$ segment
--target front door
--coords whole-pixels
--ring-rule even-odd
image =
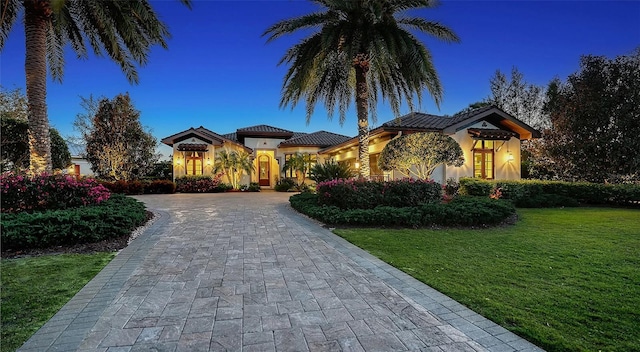
[[[265,186],[269,187],[270,185],[270,160],[269,156],[265,155],[261,155],[258,160],[259,168],[259,185],[261,186]]]

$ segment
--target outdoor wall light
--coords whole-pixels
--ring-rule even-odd
[[[357,170],[360,166],[360,165],[359,161],[356,161],[354,165]]]
[[[510,162],[514,161],[514,156],[513,154],[509,152],[507,156],[507,161]]]
[[[207,165],[210,166],[211,165],[211,161],[210,158],[207,158]]]
[[[179,156],[177,159],[176,157],[176,165],[178,165],[178,167],[181,163],[181,160]]]

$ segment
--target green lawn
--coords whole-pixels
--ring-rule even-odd
[[[518,209],[520,220],[515,226],[486,229],[397,230],[379,229],[339,229],[334,231],[349,241],[460,302],[486,317],[549,351],[640,351],[640,210],[597,208],[569,208],[565,209]]]
[[[90,280],[116,255],[112,252],[87,255],[74,254],[70,255],[50,255],[38,257],[15,259],[4,259],[0,260],[1,284],[1,339],[0,348],[2,352],[13,351],[19,347],[50,318]]]

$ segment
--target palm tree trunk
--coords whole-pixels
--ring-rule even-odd
[[[358,132],[359,148],[358,155],[360,166],[359,171],[359,175],[367,180],[370,179],[369,148],[369,122],[368,113],[369,95],[367,79],[367,73],[369,69],[368,59],[361,57],[365,55],[358,55],[354,61],[356,84],[356,102],[357,114]]]
[[[49,124],[47,115],[46,94],[47,73],[46,52],[47,48],[46,44],[47,28],[51,12],[49,1],[39,0],[24,1],[25,16],[26,57],[25,61],[26,83],[26,92],[28,103],[28,115],[29,131],[28,135],[30,152],[30,171],[33,173],[52,172],[52,167],[49,128]]]

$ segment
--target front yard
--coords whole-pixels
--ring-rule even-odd
[[[339,229],[334,232],[351,242],[548,351],[640,351],[640,309],[640,210],[601,208],[567,208],[563,209],[518,209],[520,220],[513,226],[473,230],[465,229],[414,230],[364,229]]]
[[[74,254],[52,255],[14,259],[2,259],[0,263],[2,288],[1,311],[2,337],[1,352],[13,351],[19,347],[34,333],[43,325],[110,261],[115,256],[115,252],[103,252],[92,254]]]

